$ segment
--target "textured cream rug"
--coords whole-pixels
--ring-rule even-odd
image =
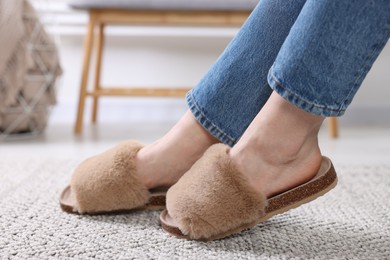
[[[246,232],[223,240],[206,243],[181,240],[169,236],[160,229],[158,222],[159,212],[138,212],[126,215],[94,216],[76,216],[63,213],[58,206],[58,198],[61,190],[69,180],[71,172],[77,163],[73,160],[55,160],[44,159],[27,161],[0,160],[0,259],[14,258],[19,259],[75,258],[80,259],[94,258],[109,259],[297,259],[390,259],[390,165],[363,167],[336,166],[339,176],[339,185],[327,195],[311,203],[274,218]]]

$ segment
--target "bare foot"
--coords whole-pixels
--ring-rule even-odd
[[[319,129],[325,118],[310,114],[290,104],[274,92],[265,105],[248,128],[240,140],[230,151],[230,156],[240,172],[247,176],[251,184],[256,190],[261,191],[268,197],[272,196],[297,186],[311,179],[315,175],[319,168],[322,160],[317,138]]]
[[[160,187],[169,187],[178,181],[180,178],[203,154],[211,145],[219,141],[211,135],[200,125],[189,111],[188,111],[176,125],[163,137],[150,145],[146,146],[138,152],[136,159],[137,169],[137,173],[145,184],[150,189]]]

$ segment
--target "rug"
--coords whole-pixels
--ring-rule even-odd
[[[182,240],[169,236],[161,230],[158,221],[159,211],[136,212],[126,215],[80,216],[63,213],[59,207],[58,200],[61,190],[69,181],[71,172],[78,163],[74,160],[57,159],[55,160],[44,159],[40,160],[0,160],[0,259],[88,259],[92,258],[105,259],[390,259],[390,165],[372,166],[336,166],[339,177],[339,185],[327,195],[301,207],[275,217],[249,230],[222,240],[210,242],[199,242]]]

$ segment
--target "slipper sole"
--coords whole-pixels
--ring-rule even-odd
[[[314,200],[332,190],[337,184],[337,175],[330,159],[323,157],[323,161],[325,160],[328,165],[325,171],[321,173],[321,169],[314,178],[309,181],[290,190],[274,196],[267,200],[268,205],[265,209],[265,214],[255,221],[229,230],[220,234],[206,238],[196,239],[202,241],[208,241],[221,239],[244,230],[255,226],[265,221],[274,216],[288,211],[288,210],[296,208],[304,204]],[[195,240],[186,235],[184,235],[179,228],[168,224],[166,220],[169,216],[168,211],[165,209],[160,215],[160,223],[164,231],[179,238],[183,238],[189,240]]]
[[[122,214],[129,213],[140,210],[160,210],[165,208],[166,198],[166,192],[155,192],[151,191],[151,196],[147,204],[143,205],[145,206],[129,209],[121,209],[110,211],[103,211],[89,212],[82,215],[92,215],[115,214]],[[60,206],[63,211],[67,213],[79,215],[81,214],[76,210],[75,211],[74,203],[71,198],[71,187],[67,186],[62,192],[60,198]]]

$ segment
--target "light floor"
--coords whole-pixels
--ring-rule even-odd
[[[44,135],[37,138],[25,138],[14,140],[10,140],[0,143],[0,156],[2,159],[7,158],[20,158],[24,159],[45,158],[63,158],[82,159],[100,152],[114,145],[123,140],[130,139],[137,139],[144,143],[150,143],[157,139],[170,129],[174,122],[164,122],[154,123],[146,122],[148,123],[138,124],[101,123],[95,126],[90,125],[86,125],[83,136],[79,137],[73,135],[71,124],[62,125],[57,123],[49,126]],[[323,154],[331,158],[335,165],[369,165],[390,164],[390,127],[340,127],[340,137],[336,139],[329,138],[327,129],[325,125],[320,133],[320,145]]]

